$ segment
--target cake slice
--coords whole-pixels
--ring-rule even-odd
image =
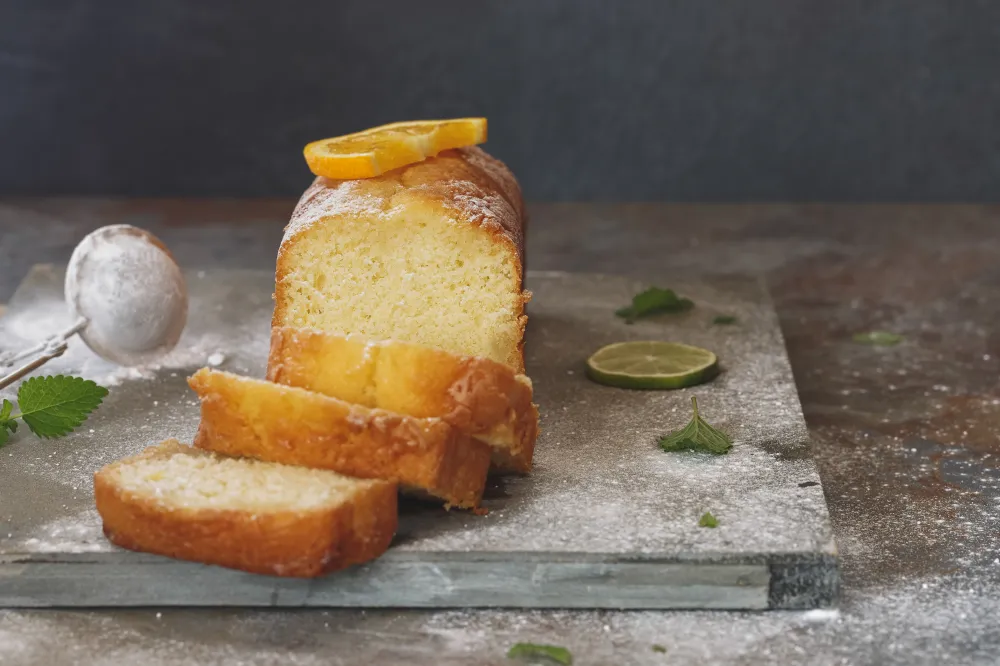
[[[292,577],[313,577],[378,557],[386,550],[397,527],[397,493],[395,485],[386,481],[353,479],[331,472],[221,456],[168,440],[137,455],[112,463],[96,473],[94,481],[96,504],[107,538],[120,547],[262,574]]]
[[[524,373],[523,342],[526,319],[523,306],[530,296],[523,288],[525,212],[518,184],[506,166],[476,147],[445,151],[435,157],[369,179],[336,181],[320,177],[303,194],[285,230],[276,263],[274,327],[312,328],[341,335],[355,334],[369,340],[396,340],[435,347],[459,354],[488,358]]]
[[[225,454],[333,471],[360,478],[378,478],[400,483],[404,490],[418,490],[458,507],[477,507],[483,491],[491,453],[490,447],[439,419],[422,419],[354,404],[311,391],[203,368],[187,380],[201,398],[201,422],[194,443],[197,447]]]
[[[272,329],[267,377],[272,381],[313,391],[371,408],[380,408],[420,418],[437,418],[493,446],[492,464],[496,470],[524,473],[530,471],[538,424],[538,411],[532,400],[532,384],[526,376],[517,374],[508,366],[488,359],[462,356],[420,345],[398,342],[368,342],[356,336],[345,337],[315,330],[280,327]]]

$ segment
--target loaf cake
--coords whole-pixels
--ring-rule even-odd
[[[525,212],[518,184],[507,167],[477,147],[449,151],[374,178],[339,181],[318,177],[300,200],[285,231],[276,262],[274,327],[312,328],[340,335],[354,334],[369,340],[395,340],[436,347],[454,353],[491,359],[523,373],[524,304],[530,296],[523,288]]]
[[[517,374],[508,366],[488,359],[458,355],[420,345],[390,341],[370,342],[355,336],[346,337],[314,330],[279,327],[272,329],[267,378],[272,381],[313,391],[371,408],[379,408],[419,418],[437,418],[493,446],[493,467],[496,471],[525,473],[530,471],[538,424],[538,411],[532,400],[532,384],[526,376]]]
[[[358,478],[381,478],[444,500],[447,504],[462,507],[477,507],[483,491],[492,448],[439,419],[422,419],[355,404],[307,390],[203,368],[187,380],[201,399],[201,422],[194,442],[195,446],[228,455],[245,456],[266,461],[330,470]]]
[[[397,527],[397,491],[395,485],[385,481],[351,479],[332,472],[226,457],[168,440],[137,455],[105,466],[94,478],[96,504],[107,539],[121,547],[269,575],[293,577],[312,577],[376,558],[386,550]]]

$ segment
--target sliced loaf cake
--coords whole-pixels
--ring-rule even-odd
[[[376,558],[386,550],[397,527],[397,486],[386,481],[353,479],[331,472],[221,456],[168,440],[141,453],[106,466],[94,476],[96,504],[107,539],[121,547],[262,574],[293,577],[312,577]]]
[[[476,507],[483,492],[491,454],[491,447],[438,419],[423,419],[354,404],[312,391],[203,368],[187,380],[201,399],[201,422],[194,442],[195,446],[228,455],[245,456],[266,461],[330,470],[354,477],[385,479],[444,500],[447,504],[462,507]]]
[[[379,408],[421,418],[437,418],[493,446],[493,466],[497,471],[525,473],[530,471],[538,424],[538,411],[532,400],[532,384],[526,376],[517,374],[508,366],[488,359],[458,355],[420,345],[397,342],[368,342],[356,336],[346,337],[314,330],[280,327],[272,329],[267,377],[272,381],[313,391],[371,408]]]

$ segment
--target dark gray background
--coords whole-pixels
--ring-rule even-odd
[[[176,0],[169,2],[0,0],[0,194],[76,194],[262,196],[299,194],[310,178],[299,151],[305,142],[399,119],[485,114],[491,120],[489,150],[512,165],[531,200],[997,200],[1000,196],[1000,3],[984,1],[762,0],[603,0],[403,1],[327,0],[319,2]]]

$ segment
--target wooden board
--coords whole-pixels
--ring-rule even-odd
[[[77,432],[62,440],[40,441],[23,429],[0,454],[0,606],[257,606],[663,608],[808,608],[832,604],[838,591],[836,552],[823,496],[776,316],[759,279],[737,278],[707,282],[678,279],[661,280],[697,302],[695,310],[627,325],[612,314],[644,285],[622,277],[556,273],[531,273],[527,360],[542,413],[542,428],[532,476],[491,479],[483,516],[404,501],[398,535],[388,553],[372,564],[311,581],[270,578],[120,550],[105,541],[93,506],[92,475],[101,466],[169,436],[190,440],[198,423],[198,405],[184,378],[209,361],[226,370],[263,376],[273,284],[271,273],[242,271],[190,272],[191,317],[181,345],[154,368],[121,369],[97,359],[79,340],[43,373],[77,373],[109,386],[111,393],[102,408]],[[604,344],[627,339],[669,339],[707,347],[718,353],[725,372],[709,385],[680,391],[646,392],[599,387],[583,377],[584,358]],[[17,349],[58,329],[69,319],[61,299],[62,272],[40,265],[26,278],[0,323],[0,349]],[[733,452],[719,457],[693,453],[664,453],[655,446],[657,437],[688,422],[690,395],[697,395],[705,417],[735,437]],[[717,529],[698,528],[698,517],[708,509],[721,520]],[[712,326],[716,314],[736,315],[737,326]]]

